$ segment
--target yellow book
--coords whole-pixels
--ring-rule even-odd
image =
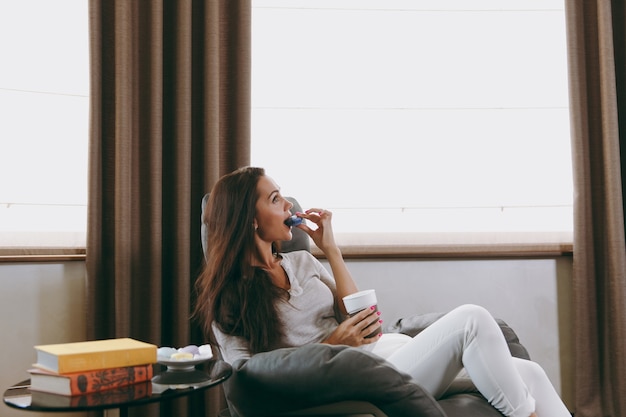
[[[37,361],[34,366],[61,374],[65,374],[74,372],[149,364],[157,362],[157,346],[129,338],[118,338],[92,341],[35,346]]]

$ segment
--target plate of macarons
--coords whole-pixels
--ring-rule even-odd
[[[159,347],[157,350],[157,362],[170,368],[175,369],[189,368],[206,361],[212,358],[212,352],[210,344],[202,345],[201,346],[191,345],[179,348],[167,347]]]

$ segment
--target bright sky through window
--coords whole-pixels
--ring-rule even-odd
[[[341,232],[570,232],[572,228],[572,187],[564,7],[562,1],[438,1],[253,0],[252,164],[263,166],[288,194],[296,196],[304,207],[322,206],[335,211],[335,230]]]
[[[88,58],[88,29],[87,0],[20,0],[0,2],[0,54],[3,60],[0,70],[0,179],[0,246],[84,246],[86,225],[88,136],[88,97],[89,81]]]
[[[253,0],[252,164],[263,166],[282,186],[285,193],[296,196],[304,207],[323,206],[334,211],[337,232],[373,232],[572,231],[572,186],[564,13],[562,0],[423,1],[419,0]],[[3,58],[0,79],[0,246],[84,246],[86,223],[88,136],[88,33],[87,2],[83,0],[24,0],[0,2],[0,52]]]

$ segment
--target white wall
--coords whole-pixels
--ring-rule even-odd
[[[349,260],[348,265],[361,289],[376,288],[383,319],[388,323],[408,315],[430,312],[443,312],[465,303],[480,304],[513,327],[533,359],[542,365],[568,405],[572,403],[570,304],[571,288],[571,257],[544,259],[452,260],[443,259],[391,260]],[[85,340],[85,266],[83,262],[33,264],[0,264],[0,333],[4,341],[0,345],[0,391],[19,381],[28,378],[27,370],[35,360],[34,345],[39,344]],[[23,411],[10,409],[4,403],[0,408],[0,416],[24,417]],[[46,416],[40,413],[28,413],[32,417]],[[79,417],[74,413],[67,416]]]
[[[2,393],[10,386],[29,377],[27,371],[36,358],[34,345],[85,340],[85,264],[81,262],[57,263],[35,263],[0,264],[0,333],[2,340],[0,347],[0,389]],[[27,412],[10,408],[3,403],[0,407],[0,414],[4,417],[50,417],[45,413]],[[59,413],[59,417],[79,417],[84,413]]]

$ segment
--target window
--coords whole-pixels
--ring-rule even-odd
[[[287,194],[296,196],[304,207],[320,206],[334,210],[337,234],[412,232],[452,233],[495,232],[545,232],[572,235],[572,193],[564,13],[563,0],[253,0],[253,55],[252,164],[266,167]],[[88,2],[81,0],[22,0],[0,3],[0,36],[11,41],[0,43],[3,64],[0,68],[0,193],[0,247],[84,247],[86,226],[88,119]]]
[[[490,1],[404,0],[253,0],[252,35],[252,164],[262,166],[282,187],[285,194],[297,196],[303,207],[321,206],[333,210],[336,234],[410,232],[467,234],[488,232],[497,234],[554,233],[572,238],[572,186],[564,6],[563,1],[494,0]]]
[[[84,0],[22,0],[0,2],[0,51],[3,60],[0,69],[0,195],[0,247],[85,247],[87,191],[88,103],[89,76],[88,64],[88,2]]]

